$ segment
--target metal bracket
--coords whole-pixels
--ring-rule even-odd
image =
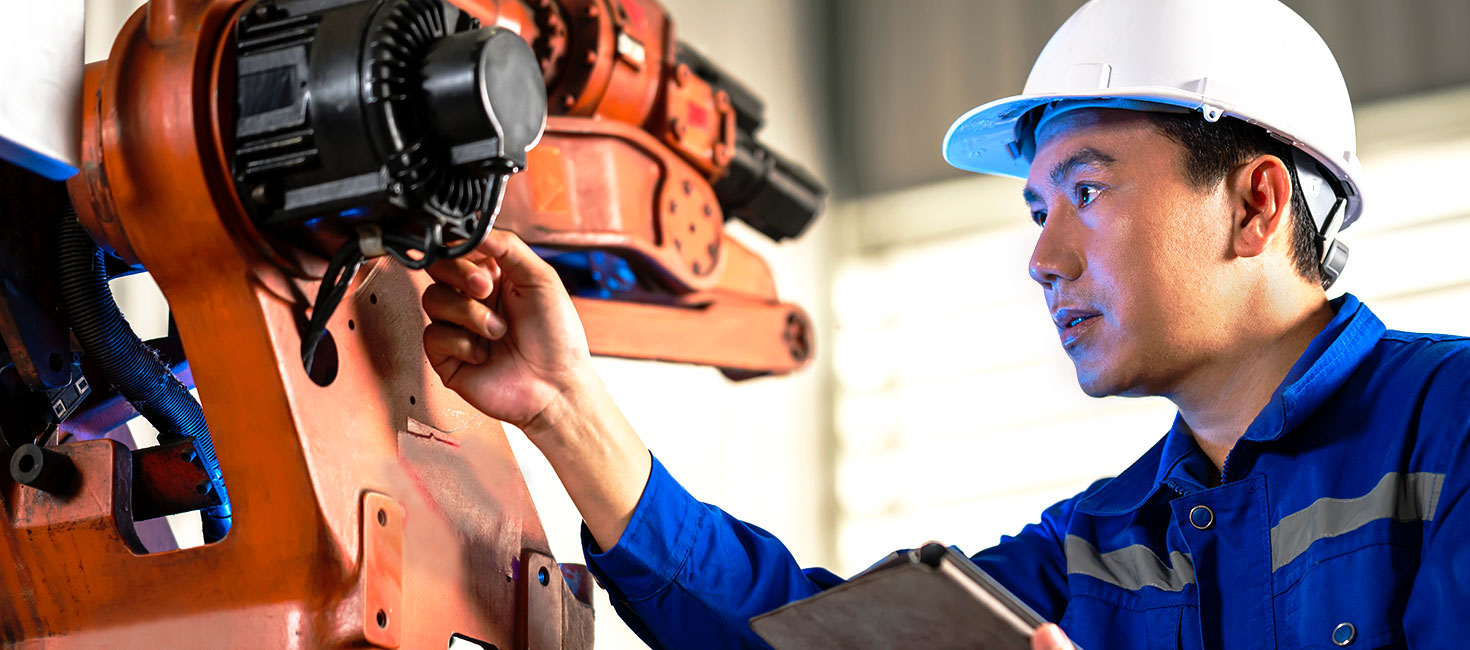
[[[363,499],[362,516],[362,556],[361,573],[363,584],[363,596],[362,623],[367,641],[379,647],[396,648],[400,645],[401,631],[403,560],[403,534],[404,508],[389,496],[378,493],[366,493]]]
[[[560,567],[552,557],[533,551],[523,551],[521,560],[517,598],[521,615],[517,646],[519,650],[561,650],[563,629],[562,598],[564,583]]]

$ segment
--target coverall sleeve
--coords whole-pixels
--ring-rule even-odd
[[[999,544],[975,554],[970,559],[1048,621],[1059,622],[1065,612],[1067,600],[1066,563],[1064,551],[1064,537],[1080,495],[1055,504],[1044,511],[1039,522],[1026,525],[1016,536],[1003,536]],[[1105,483],[1105,479],[1093,484],[1085,494]]]
[[[1403,623],[1408,648],[1430,648],[1461,647],[1464,641],[1458,622],[1463,621],[1470,596],[1470,521],[1470,346],[1455,356],[1431,386],[1421,411],[1421,431],[1434,431],[1433,436],[1443,442],[1434,453],[1448,460],[1437,503],[1425,528],[1421,561],[1406,607]]]
[[[802,570],[786,547],[767,531],[739,520],[716,507],[695,500],[654,457],[648,482],[624,533],[613,549],[601,550],[583,525],[582,541],[589,568],[609,594],[616,612],[649,647],[659,650],[769,648],[749,627],[749,619],[843,581],[825,569]]]
[[[622,536],[614,548],[602,551],[583,526],[582,539],[589,569],[608,592],[616,612],[644,642],[656,650],[769,648],[749,627],[750,618],[844,582],[825,568],[801,569],[787,548],[767,531],[734,518],[718,508],[695,500],[655,458],[647,485]],[[1052,581],[1061,575],[1060,540],[1051,538],[1057,524],[1048,517],[1069,515],[1070,507],[1052,508],[1040,524],[1029,525],[1019,535],[975,556],[975,561],[1047,618],[1059,618],[1064,584],[1031,585],[1034,580]]]

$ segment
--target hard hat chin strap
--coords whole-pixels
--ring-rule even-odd
[[[1347,200],[1332,175],[1326,172],[1311,155],[1293,146],[1293,163],[1310,214],[1315,224],[1320,254],[1319,265],[1324,290],[1331,287],[1340,275],[1346,264],[1349,256],[1349,247],[1337,238],[1342,225]]]

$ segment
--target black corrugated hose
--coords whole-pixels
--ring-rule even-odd
[[[59,242],[59,280],[63,309],[75,335],[86,354],[136,410],[158,430],[161,443],[186,438],[193,439],[196,452],[220,500],[220,504],[201,510],[205,543],[224,538],[231,524],[230,503],[211,438],[200,406],[185,386],[175,378],[170,370],[135,334],[119,310],[111,293],[104,262],[104,253],[78,222],[74,208],[68,206],[62,218]]]

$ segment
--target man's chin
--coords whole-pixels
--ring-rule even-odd
[[[1086,395],[1096,398],[1118,395],[1122,394],[1125,389],[1104,367],[1093,367],[1093,364],[1080,362],[1074,359],[1074,365],[1079,386]]]

